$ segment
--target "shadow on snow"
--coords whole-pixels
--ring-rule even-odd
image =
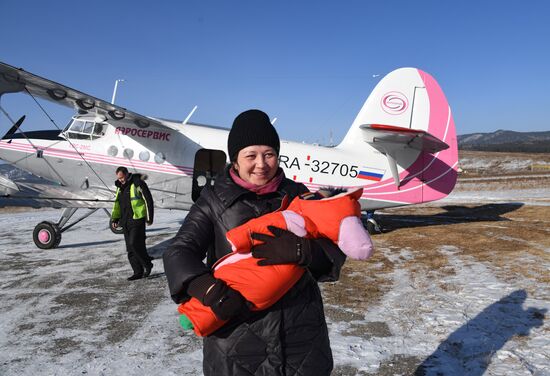
[[[542,326],[547,310],[531,307],[524,310],[522,306],[527,297],[527,292],[523,290],[517,290],[499,300],[486,308],[480,313],[455,331],[416,369],[414,375],[418,376],[431,375],[460,375],[479,376],[483,375],[489,365],[494,354],[499,350],[511,339],[516,336],[527,337],[531,329]],[[534,374],[537,370],[524,359],[520,359],[526,369]]]

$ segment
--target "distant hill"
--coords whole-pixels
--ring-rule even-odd
[[[491,151],[506,152],[520,152],[543,153],[550,153],[550,131],[540,132],[522,132],[499,130],[492,133],[476,133],[461,135],[458,136],[458,149],[465,150]]]

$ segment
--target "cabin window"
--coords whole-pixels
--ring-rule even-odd
[[[118,152],[118,148],[116,146],[112,145],[108,148],[107,153],[108,155],[113,157],[117,156]]]
[[[148,161],[150,159],[150,155],[149,151],[143,151],[139,153],[139,159],[143,161]]]
[[[103,136],[105,133],[106,123],[97,123],[92,121],[88,121],[80,119],[73,119],[67,126],[64,131],[64,133],[67,138],[85,140],[94,140],[98,138]]]
[[[134,153],[133,149],[127,148],[125,150],[124,148],[123,154],[124,158],[131,159],[133,158]]]
[[[166,159],[166,158],[164,154],[165,153],[160,152],[156,153],[155,158],[154,158],[156,163],[159,164],[163,164]]]

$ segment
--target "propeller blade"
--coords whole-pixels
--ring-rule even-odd
[[[9,136],[17,132],[17,131],[25,119],[26,116],[24,114],[8,131],[2,138],[2,139],[9,138],[8,136]]]

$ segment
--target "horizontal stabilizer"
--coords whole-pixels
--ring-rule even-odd
[[[449,148],[448,144],[442,141],[425,131],[388,125],[374,124],[367,124],[358,126],[363,132],[364,140],[371,145],[386,155],[395,185],[399,188],[401,183],[398,172],[396,152],[401,148],[405,147],[409,147],[413,149],[430,153],[435,153]]]
[[[425,131],[388,125],[372,124],[366,124],[358,127],[363,130],[365,139],[369,143],[376,147],[376,144],[398,144],[405,145],[417,150],[431,153],[435,153],[442,150],[448,149],[449,145],[429,133]]]

